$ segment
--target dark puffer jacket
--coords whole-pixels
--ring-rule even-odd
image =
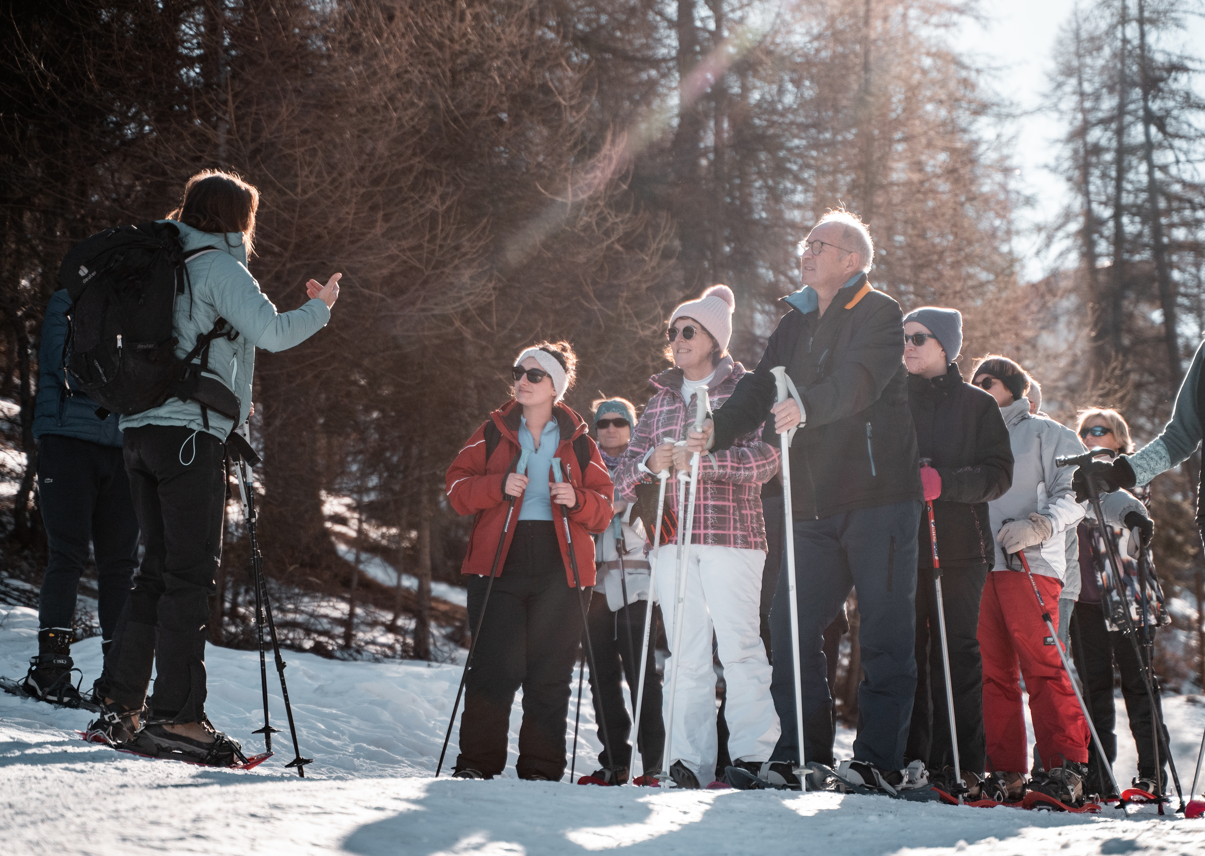
[[[739,436],[758,429],[765,420],[763,439],[777,449],[780,442],[768,413],[777,396],[771,368],[784,365],[803,399],[807,423],[794,437],[790,450],[793,518],[816,519],[840,513],[922,499],[915,431],[908,408],[902,315],[898,302],[871,287],[864,273],[846,283],[821,317],[815,292],[809,286],[783,299],[791,308],[770,337],[758,368],[742,378],[733,394],[714,414],[715,450],[728,448]]]
[[[908,377],[909,400],[921,459],[928,458],[941,477],[941,495],[933,502],[939,559],[943,566],[994,563],[994,544],[987,502],[1005,494],[1012,483],[1013,461],[1009,434],[994,397],[964,381],[956,365],[950,364],[946,374],[929,380],[916,374]],[[933,567],[927,513],[921,521],[919,560],[921,567]]]

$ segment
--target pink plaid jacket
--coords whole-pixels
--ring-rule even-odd
[[[779,469],[779,452],[760,439],[760,429],[738,439],[729,450],[706,454],[701,461],[691,543],[766,551],[767,547],[759,487],[773,476]],[[684,373],[675,366],[651,378],[650,382],[657,390],[639,419],[630,444],[613,476],[617,494],[632,501],[636,484],[657,480],[638,468],[648,451],[667,437],[684,440],[688,422],[694,419],[695,400],[685,401],[680,393]],[[746,371],[740,363],[726,357],[720,363],[708,391],[712,411],[729,397]],[[677,508],[680,481],[672,475],[667,485],[666,502]]]

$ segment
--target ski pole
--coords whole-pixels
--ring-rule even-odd
[[[587,656],[592,675],[598,675],[588,624],[588,609],[584,597],[585,593],[582,584],[573,544],[567,508],[561,504],[561,517],[563,524],[570,564],[578,594],[578,599],[583,621],[583,631]],[[598,710],[603,747],[609,760],[614,764],[614,756],[610,748],[610,736],[605,717],[605,705],[599,704]],[[560,457],[552,457],[551,464],[554,481],[558,483],[563,482],[562,465]]]
[[[439,776],[446,753],[459,704],[480,635],[490,595],[512,520],[516,503],[516,497],[508,495],[509,505],[502,534],[497,547],[476,627],[472,632],[469,651],[462,673],[452,712],[443,742],[435,776]],[[523,449],[519,454],[513,472],[525,473],[530,451]]]
[[[581,706],[583,693],[584,659],[584,647],[582,647],[582,656],[579,660],[579,683],[577,693],[577,705],[575,719],[573,749],[571,756],[570,783],[573,783],[575,771],[576,754],[578,739],[580,720]],[[582,643],[579,640],[579,647]]]
[[[628,657],[633,659],[635,655],[635,648],[631,632],[630,621],[627,622],[629,602],[626,580],[626,570],[623,559],[626,552],[626,547],[621,520],[617,517],[614,522],[617,531],[616,540],[616,550],[620,573],[621,593],[625,618],[625,627],[628,645]],[[635,663],[634,659],[630,662]]]
[[[794,535],[789,450],[796,429],[779,433],[780,447],[780,470],[782,477],[784,504],[784,538],[787,568],[788,593],[792,642],[792,661],[794,686],[795,720],[799,758],[795,773],[802,783],[802,772],[805,768],[805,735],[803,723],[802,696],[801,643],[799,625],[799,612]],[[789,380],[785,366],[779,366],[771,369],[775,379],[778,404],[790,398]],[[798,401],[802,420],[804,417],[802,403]]]
[[[687,576],[689,564],[689,549],[693,533],[693,520],[701,455],[695,452],[691,460],[691,473],[689,479],[689,499],[683,514],[679,515],[678,548],[677,554],[678,566],[677,592],[674,610],[674,642],[671,651],[671,672],[669,697],[667,707],[666,738],[663,759],[662,780],[669,777],[669,769],[674,759],[672,752],[672,739],[674,728],[674,710],[683,625],[684,604],[687,588]],[[709,408],[708,389],[705,385],[699,387],[696,394],[696,407],[695,430],[701,431]],[[686,493],[684,481],[685,473],[679,473],[680,506]]]
[[[1136,529],[1131,533],[1131,537],[1139,546],[1138,568],[1142,602],[1142,615],[1146,656],[1145,660],[1149,676],[1149,689],[1152,699],[1152,716],[1156,730],[1156,779],[1159,786],[1158,796],[1162,797],[1163,793],[1162,766],[1159,760],[1161,745],[1162,755],[1166,758],[1180,804],[1176,813],[1184,813],[1186,804],[1174,759],[1171,752],[1161,707],[1161,687],[1153,668],[1154,654],[1154,637],[1147,619],[1149,609],[1153,621],[1153,611],[1149,606],[1148,577],[1153,577],[1148,545],[1143,544],[1140,531]]]
[[[657,554],[660,544],[662,520],[669,469],[663,469],[658,475],[660,485],[654,526],[653,549],[649,555],[650,567],[650,591],[646,606],[646,615],[643,629],[634,725],[635,734],[634,739],[641,762],[642,772],[648,773],[644,768],[643,757],[639,750],[640,725],[642,716],[642,706],[653,620],[654,619],[655,579],[657,567]]]
[[[1050,613],[1045,603],[1023,550],[1016,552],[1028,577],[1042,612],[1042,618],[1055,642],[1055,647],[1060,656],[1063,666],[1089,728],[1099,756],[1103,759],[1107,759],[1095,725],[1090,715],[1079,688],[1072,676],[1071,667],[1066,653],[1054,627]],[[1115,791],[1120,796],[1122,792],[1110,765],[1106,764],[1106,768]],[[1121,798],[1118,807],[1124,810],[1127,800]],[[1012,522],[1007,519],[1005,523]]]
[[[1196,790],[1201,767],[1202,756],[1205,755],[1205,730],[1203,730],[1201,744],[1199,750],[1198,755],[1194,769],[1194,774],[1192,786],[1190,793],[1190,798],[1194,798],[1198,790]]]
[[[263,734],[266,751],[272,752],[272,734],[280,731],[270,725],[268,686],[266,671],[266,653],[265,626],[261,591],[258,581],[261,571],[258,566],[262,559],[257,550],[252,550],[253,577],[255,592],[255,615],[261,676],[262,699],[264,714],[264,726],[252,733]],[[256,513],[253,506],[249,504],[247,486],[250,482],[249,474],[243,468],[249,466],[240,453],[235,455],[235,467],[244,520],[249,533]],[[245,425],[234,433],[246,439],[247,426]]]
[[[1090,476],[1084,479],[1100,536],[1105,545],[1108,561],[1113,571],[1114,581],[1121,604],[1122,632],[1128,638],[1136,656],[1150,705],[1156,741],[1156,788],[1161,814],[1163,793],[1162,766],[1158,761],[1160,744],[1167,759],[1180,804],[1176,812],[1183,812],[1186,806],[1178,776],[1167,739],[1161,711],[1157,680],[1153,668],[1153,658],[1144,658],[1138,639],[1138,631],[1134,624],[1125,595],[1125,582],[1117,546],[1108,531],[1097,484]],[[1056,466],[1082,466],[1101,456],[1114,457],[1112,450],[1097,447],[1084,454],[1056,458]],[[1137,538],[1140,552],[1145,549],[1139,537]]]
[[[961,806],[966,788],[961,776],[960,757],[954,707],[952,695],[952,682],[941,579],[942,573],[939,560],[933,504],[931,500],[926,500],[933,561],[934,586],[944,673],[948,717],[955,774],[954,794]],[[921,465],[925,467],[930,465],[930,459],[921,459]]]
[[[286,664],[281,654],[263,568],[263,558],[257,540],[257,516],[254,500],[254,490],[250,468],[252,460],[258,460],[245,436],[232,433],[230,443],[241,456],[240,467],[241,495],[245,502],[245,511],[252,557],[253,582],[256,588],[256,600],[262,605],[269,632],[293,745],[296,757],[284,766],[297,769],[299,777],[304,778],[304,766],[311,763],[313,759],[303,758],[300,754],[296,728],[284,672]],[[267,721],[267,706],[265,702],[265,728],[254,733],[264,733],[266,747],[269,743],[271,731]],[[266,701],[266,679],[264,683]]]

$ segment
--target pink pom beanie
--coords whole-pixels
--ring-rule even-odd
[[[677,307],[670,319],[670,327],[679,317],[688,317],[698,321],[717,342],[722,352],[728,347],[732,331],[732,316],[735,304],[735,298],[730,288],[722,283],[708,288],[699,299],[683,303]]]

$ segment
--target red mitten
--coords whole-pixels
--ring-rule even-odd
[[[941,490],[941,478],[936,469],[928,466],[923,466],[920,471],[925,501],[931,501],[936,499],[940,496]]]

